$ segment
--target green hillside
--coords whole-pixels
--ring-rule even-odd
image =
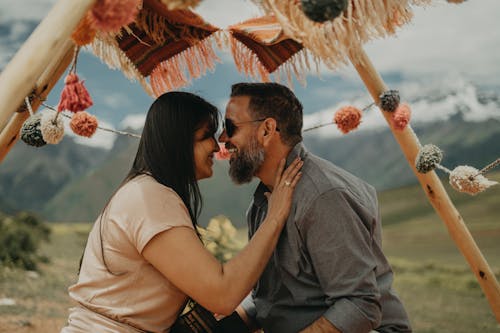
[[[490,333],[498,332],[498,325],[486,299],[469,267],[448,235],[443,223],[432,210],[419,186],[409,186],[392,190],[384,191],[379,194],[384,224],[383,233],[385,251],[395,271],[394,287],[406,306],[415,333],[469,333],[473,332]],[[13,331],[35,333],[58,332],[66,321],[68,308],[72,306],[66,291],[67,287],[75,281],[78,263],[91,224],[73,224],[51,223],[52,235],[51,242],[43,246],[43,252],[51,261],[47,264],[41,264],[40,275],[0,266],[0,297],[15,300],[15,306],[0,306],[0,333]],[[497,185],[474,197],[450,191],[449,192],[478,245],[485,255],[498,279],[500,278],[500,187]],[[241,240],[246,234],[246,229],[240,229],[236,238]],[[500,171],[487,176],[500,182]]]
[[[441,264],[461,264],[466,261],[458,252],[448,233],[445,225],[437,215],[419,186],[410,186],[381,192],[379,197],[385,231],[384,244],[385,249],[389,255],[398,257],[413,261],[430,261]],[[446,189],[456,207],[487,260],[494,266],[500,268],[500,185],[496,185],[475,196],[457,192],[449,186],[447,180],[443,180]],[[500,182],[500,171],[487,174],[487,178]]]

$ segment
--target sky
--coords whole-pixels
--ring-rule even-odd
[[[434,0],[428,7],[414,7],[414,18],[410,24],[406,25],[393,37],[371,41],[365,45],[365,50],[375,67],[383,75],[397,73],[406,77],[405,93],[416,95],[429,93],[423,88],[428,88],[426,82],[433,86],[453,86],[463,92],[458,96],[448,98],[440,106],[439,118],[445,117],[454,110],[454,103],[461,99],[473,103],[476,97],[471,83],[477,86],[490,86],[500,89],[500,0],[468,0],[461,4],[452,4],[442,0]],[[0,0],[0,23],[8,21],[12,28],[7,36],[0,35],[0,64],[4,65],[14,52],[1,41],[14,39],[26,33],[25,20],[41,20],[47,13],[55,0]],[[251,17],[260,16],[262,12],[249,0],[202,0],[195,10],[209,22],[223,28]],[[322,66],[320,73],[325,80],[334,76],[339,76],[346,80],[360,81],[351,65],[333,71]],[[304,121],[306,126],[329,121],[334,111],[340,105],[333,105],[306,117]],[[102,101],[104,105],[125,107],[131,104],[128,96],[117,91],[106,95],[106,100]],[[144,120],[144,115],[133,115],[126,116],[119,124],[100,123],[103,126],[139,126]],[[367,113],[363,126],[368,127],[382,123],[383,119],[377,112]],[[325,83],[324,89],[317,86],[308,93],[321,97],[332,94],[332,87]],[[100,145],[109,140],[110,134],[97,132],[94,145]],[[413,105],[421,117],[428,116],[431,112],[425,103],[421,105]],[[479,117],[499,112],[497,107],[478,109]],[[363,91],[364,97],[359,102],[360,107],[369,104],[369,96]],[[229,54],[222,54],[223,61],[232,61]],[[226,100],[221,100],[216,103],[222,110]],[[80,138],[79,142],[91,144],[89,140]],[[327,129],[321,129],[320,133],[332,133]]]

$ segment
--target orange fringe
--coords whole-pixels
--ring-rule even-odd
[[[120,48],[114,36],[109,34],[102,34],[98,33],[91,46],[93,53],[112,69],[119,69],[130,81],[138,81],[149,96],[154,96],[150,86],[147,81],[142,75],[137,68]]]
[[[150,75],[150,84],[153,94],[157,97],[166,92],[175,89],[185,86],[191,83],[191,79],[200,77],[205,74],[207,70],[214,71],[216,62],[221,62],[216,54],[212,44],[217,37],[212,35],[171,58],[157,65]]]
[[[315,71],[319,74],[319,58],[313,55],[305,48],[295,54],[283,64],[279,66],[277,70],[270,74],[260,61],[256,54],[249,48],[235,38],[230,37],[230,41],[231,53],[232,53],[234,62],[238,71],[252,78],[266,82],[272,81],[271,74],[274,81],[279,82],[285,82],[288,87],[293,88],[293,83],[292,74],[296,77],[300,84],[306,86],[306,75],[311,70],[310,57],[312,57],[315,65]]]

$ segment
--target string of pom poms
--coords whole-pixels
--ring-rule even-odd
[[[483,175],[500,164],[500,157],[480,170],[467,165],[458,166],[454,169],[450,170],[440,164],[443,157],[444,156],[440,148],[432,144],[427,144],[420,148],[415,161],[415,167],[419,173],[424,173],[424,174],[437,168],[449,174],[449,183],[457,191],[473,195],[477,194],[492,186],[499,183],[488,179]]]

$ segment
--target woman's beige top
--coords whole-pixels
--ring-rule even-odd
[[[168,332],[188,297],[173,285],[141,255],[146,244],[156,235],[173,227],[187,227],[193,229],[192,223],[186,207],[179,196],[171,189],[159,183],[153,177],[141,175],[128,182],[118,190],[110,202],[103,216],[102,221],[98,218],[90,233],[84,255],[78,282],[69,288],[70,297],[80,304],[71,310],[67,327],[63,328],[63,333],[86,332],[136,332],[141,330],[153,332]],[[165,253],[164,258],[168,261],[169,256],[183,255],[179,253]],[[105,262],[112,273],[108,272],[103,262],[103,253]],[[100,230],[102,235],[102,252]]]

